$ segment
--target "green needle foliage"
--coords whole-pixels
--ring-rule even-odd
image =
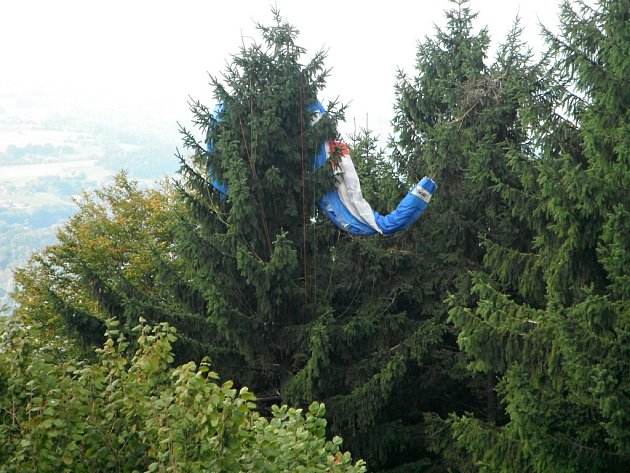
[[[295,44],[296,32],[276,15],[276,26],[260,28],[264,44],[244,46],[220,79],[213,80],[215,100],[222,105],[214,113],[198,102],[192,108],[203,136],[200,141],[191,131],[183,133],[188,156],[183,156],[179,188],[188,210],[177,229],[176,241],[188,290],[183,297],[199,302],[196,310],[217,328],[216,352],[223,350],[222,358],[212,354],[219,372],[259,391],[264,399],[278,397],[295,405],[322,399],[328,405],[332,432],[341,433],[355,453],[366,458],[376,470],[407,464],[418,469],[429,463],[423,413],[437,411],[443,414],[470,406],[480,408],[474,392],[480,388],[457,376],[467,376],[457,357],[454,339],[446,327],[444,309],[438,310],[448,285],[465,271],[465,265],[448,278],[438,291],[433,281],[453,268],[441,272],[434,251],[446,258],[446,248],[423,248],[431,234],[423,221],[416,229],[391,238],[358,239],[336,230],[316,209],[315,200],[330,186],[325,165],[322,176],[313,173],[310,161],[324,140],[335,137],[335,120],[341,117],[331,111],[313,126],[309,109],[325,83],[322,55],[302,65],[303,50]],[[411,185],[417,170],[411,163],[388,161],[375,147],[369,133],[351,144],[367,193],[379,210],[390,212]],[[488,40],[482,39],[475,54],[478,63]],[[228,185],[225,195],[213,187],[212,180]],[[397,170],[409,181],[401,182],[392,171]],[[472,248],[476,242],[463,237],[464,242]]]
[[[559,36],[547,35],[550,49],[549,91],[530,109],[539,156],[524,168],[522,187],[529,190],[530,200],[515,207],[521,220],[528,223],[533,234],[529,254],[520,253],[518,248],[496,245],[489,247],[486,270],[476,276],[473,292],[479,300],[475,307],[463,307],[455,299],[449,317],[460,330],[459,344],[470,357],[472,370],[495,374],[503,414],[491,423],[472,415],[452,416],[448,423],[454,446],[448,442],[461,471],[605,472],[630,470],[630,363],[629,246],[630,166],[630,96],[628,89],[630,66],[630,3],[622,0],[604,0],[594,7],[577,2],[564,2],[561,11],[562,30]],[[532,291],[529,278],[538,278],[543,290]],[[497,264],[504,254],[513,256]]]
[[[477,296],[470,290],[474,285],[471,274],[483,267],[487,241],[524,250],[528,248],[531,230],[513,211],[515,196],[523,196],[524,190],[519,178],[520,162],[528,160],[533,154],[533,144],[522,112],[543,90],[539,79],[541,72],[520,39],[521,28],[517,20],[492,62],[487,58],[490,40],[486,29],[474,31],[475,16],[466,1],[458,1],[446,13],[446,25],[419,45],[415,74],[400,73],[396,89],[397,94],[393,159],[401,173],[412,183],[423,175],[433,176],[440,186],[425,220],[405,236],[405,247],[414,257],[406,313],[425,320],[436,327],[433,339],[419,333],[412,339],[415,347],[424,347],[426,352],[414,373],[417,390],[408,402],[420,413],[418,422],[425,450],[434,440],[433,422],[436,415],[470,412],[483,419],[496,420],[500,410],[495,390],[496,381],[492,373],[466,372],[467,360],[456,344],[457,328],[447,323],[448,309],[444,302],[451,295],[464,307],[476,305]],[[449,465],[434,457],[430,471],[445,471]],[[479,340],[481,350],[485,347],[483,340]]]

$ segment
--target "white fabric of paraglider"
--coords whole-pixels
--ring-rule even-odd
[[[349,153],[347,147],[344,143],[331,141],[326,144],[327,158],[334,152],[336,147],[341,151],[340,159],[334,163],[334,173],[336,181],[336,189],[342,202],[353,216],[379,233],[383,233],[376,221],[374,212],[370,204],[364,199],[361,188],[359,178]]]

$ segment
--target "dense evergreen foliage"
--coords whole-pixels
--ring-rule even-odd
[[[416,70],[397,76],[394,128],[387,155],[369,129],[348,139],[366,198],[382,213],[387,213],[422,175],[432,176],[440,186],[426,215],[412,228],[390,237],[355,238],[336,229],[317,209],[316,199],[332,185],[329,165],[314,173],[311,159],[323,141],[336,137],[336,123],[343,118],[344,106],[326,103],[327,113],[315,123],[312,106],[324,88],[327,73],[321,52],[304,63],[306,51],[297,44],[297,31],[276,13],[273,26],[259,26],[263,44],[244,45],[222,75],[212,80],[215,110],[197,101],[191,105],[198,131],[184,130],[180,176],[157,191],[142,191],[122,173],[111,187],[84,196],[76,216],[60,231],[59,242],[38,255],[16,275],[16,324],[58,351],[53,358],[43,346],[11,353],[3,348],[2,393],[19,397],[22,407],[5,406],[2,428],[9,434],[0,454],[33,466],[44,450],[51,465],[85,456],[107,463],[113,450],[96,455],[87,445],[99,428],[61,431],[79,421],[59,417],[62,425],[39,413],[31,428],[16,429],[15,419],[72,398],[52,391],[55,380],[72,390],[101,375],[110,385],[93,384],[113,432],[138,454],[119,461],[140,461],[145,469],[162,461],[197,462],[215,440],[216,426],[187,438],[199,452],[179,450],[185,437],[168,437],[155,402],[192,429],[204,425],[201,405],[214,393],[244,407],[236,424],[242,429],[240,446],[211,460],[263,472],[272,457],[291,468],[291,462],[361,470],[338,451],[338,441],[324,442],[322,407],[316,403],[306,421],[298,412],[272,406],[276,401],[303,408],[316,401],[326,403],[329,435],[341,434],[353,456],[366,459],[372,471],[410,472],[623,471],[630,466],[630,411],[629,293],[630,281],[630,87],[630,10],[627,0],[604,0],[596,7],[563,3],[560,36],[548,35],[548,52],[539,62],[523,43],[518,19],[491,60],[488,31],[478,30],[467,0],[457,0],[446,13],[446,24],[418,45]],[[207,376],[207,356],[220,376],[253,389],[261,416],[252,413],[248,391],[240,397]],[[137,387],[138,405],[127,406],[115,383],[132,383],[140,373],[148,384]],[[199,382],[200,397],[179,404],[179,384],[184,374]],[[148,328],[133,329],[146,319],[155,326],[166,322],[177,329],[177,342],[158,329],[147,346]],[[5,337],[5,346],[25,343],[26,337],[14,328]],[[55,426],[70,440],[62,447],[45,432]],[[97,357],[91,347],[102,345],[108,319],[114,325]],[[77,393],[68,417],[85,409]],[[144,360],[156,356],[162,360],[146,374]],[[317,444],[317,451],[303,457],[305,440]],[[169,457],[160,445],[173,446]]]
[[[312,236],[312,228],[322,224],[313,222],[317,183],[313,171],[312,158],[323,141],[334,136],[333,111],[312,127],[313,106],[324,83],[323,55],[317,54],[306,66],[300,63],[305,51],[295,43],[297,32],[276,14],[276,24],[271,27],[260,26],[264,44],[245,45],[221,78],[213,81],[215,99],[220,105],[213,114],[201,103],[191,104],[195,119],[204,136],[199,143],[193,132],[184,130],[184,143],[188,157],[182,159],[181,177],[178,182],[179,193],[189,212],[178,223],[176,239],[185,281],[190,281],[180,299],[190,302],[190,310],[212,326],[214,350],[211,354],[221,372],[277,399],[287,377],[303,366],[312,327],[327,314],[317,304],[317,287],[311,269],[317,265],[325,269],[326,264],[317,261],[321,256],[315,251],[318,235]],[[226,196],[215,189],[212,179],[229,188]]]
[[[473,291],[478,301],[473,308],[463,307],[454,299],[450,317],[458,329],[460,346],[470,356],[472,369],[495,376],[502,409],[499,418],[489,423],[473,415],[453,416],[448,424],[461,456],[455,461],[463,471],[477,471],[480,464],[490,471],[582,472],[625,471],[630,468],[630,402],[628,334],[630,329],[628,207],[630,203],[628,113],[630,102],[628,90],[630,66],[630,4],[626,1],[608,0],[594,8],[583,5],[562,4],[562,32],[557,38],[549,34],[551,87],[530,110],[531,131],[540,155],[521,164],[521,195],[504,188],[514,199],[514,211],[519,220],[528,224],[533,234],[529,249],[494,242],[487,245],[486,268],[476,276]]]

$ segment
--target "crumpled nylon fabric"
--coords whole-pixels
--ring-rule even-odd
[[[322,144],[320,150],[314,158],[313,165],[315,170],[330,161],[330,157],[334,154],[337,159],[334,160],[335,188],[324,195],[317,203],[326,216],[338,227],[354,235],[367,236],[379,233],[383,235],[390,235],[407,228],[417,221],[427,207],[437,186],[432,179],[425,177],[418,183],[410,189],[394,211],[387,215],[382,215],[373,210],[362,194],[359,178],[347,147],[344,143],[336,141],[329,141]],[[228,190],[227,184],[218,181],[212,172],[212,185],[218,190],[222,201],[227,196]],[[326,112],[322,104],[318,102],[312,108],[315,113],[313,123]],[[212,143],[208,142],[205,147],[210,153],[213,149]],[[222,108],[220,104],[214,111],[218,113]]]
[[[321,145],[320,150],[314,161],[315,170],[319,168],[328,161],[333,153],[338,159],[334,159],[335,188],[324,195],[318,202],[319,207],[336,226],[352,234],[362,236],[368,236],[377,233],[385,235],[390,235],[407,228],[417,221],[427,207],[437,186],[432,179],[425,177],[418,183],[412,187],[394,211],[387,215],[382,215],[372,209],[370,205],[364,198],[361,191],[360,182],[347,147],[344,143],[331,141]],[[319,101],[314,107],[315,115],[314,121],[326,111]]]

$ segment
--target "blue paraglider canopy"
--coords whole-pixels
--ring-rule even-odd
[[[334,155],[338,158],[334,162],[335,188],[327,193],[317,201],[318,205],[327,217],[338,227],[354,235],[367,236],[379,233],[383,235],[390,235],[407,228],[417,221],[427,207],[437,186],[432,179],[425,177],[418,183],[412,187],[393,212],[387,215],[382,215],[372,209],[370,205],[363,197],[358,176],[346,145],[337,141],[327,141],[321,145],[320,150],[314,158],[313,164],[315,171],[325,164]],[[228,190],[227,184],[218,181],[212,174],[212,185],[219,191],[222,201],[227,194]],[[314,123],[326,112],[321,103],[317,102],[311,109],[315,112]],[[212,143],[207,143],[207,151],[213,151]],[[223,107],[219,105],[215,110],[217,116]]]
[[[413,186],[394,211],[384,216],[373,210],[370,205],[363,197],[358,176],[346,145],[340,142],[331,141],[321,145],[320,150],[314,160],[314,167],[318,170],[335,152],[340,158],[335,163],[335,189],[328,192],[318,201],[318,205],[331,221],[340,228],[354,235],[366,236],[378,233],[389,235],[402,230],[416,222],[429,204],[431,197],[437,186],[435,182],[426,176],[417,184]],[[319,101],[314,107],[317,121],[318,115],[327,112]]]

